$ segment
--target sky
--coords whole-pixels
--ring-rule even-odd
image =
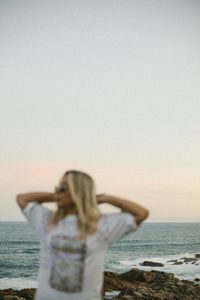
[[[149,222],[200,222],[200,143],[199,139],[200,133],[200,55],[200,2],[196,0],[140,0],[100,0],[47,1],[39,0],[0,0],[0,136],[1,140],[0,155],[0,220],[25,220],[15,202],[16,194],[31,191],[53,191],[63,173],[71,168],[85,171],[93,177],[96,183],[97,192],[113,195],[139,203],[150,210]],[[102,212],[118,212],[116,208],[106,204],[101,206]]]

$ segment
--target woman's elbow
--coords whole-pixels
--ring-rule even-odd
[[[145,209],[144,208],[136,218],[137,223],[139,224],[144,221],[148,217],[150,212],[148,211],[150,210]]]
[[[16,197],[16,201],[18,205],[19,205],[21,209],[25,208],[26,204],[27,204],[24,198],[21,194],[18,194]]]

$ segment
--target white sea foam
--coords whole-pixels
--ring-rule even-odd
[[[110,292],[105,292],[105,296],[104,299],[109,300],[110,300],[115,296],[116,296],[121,292],[119,291],[114,290]]]
[[[19,290],[25,288],[37,288],[37,282],[36,280],[32,280],[24,278],[0,278],[0,289],[8,289],[13,288],[11,289]]]

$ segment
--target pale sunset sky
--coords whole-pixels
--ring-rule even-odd
[[[92,175],[96,183],[97,193],[107,193],[138,202],[150,210],[149,222],[200,222],[200,37],[200,1],[196,0],[83,0],[47,0],[0,0],[0,136],[1,140],[0,155],[0,220],[25,220],[15,202],[15,194],[32,191],[53,191],[64,171],[72,168],[82,170]],[[105,205],[100,208],[105,212],[115,211],[112,206]]]

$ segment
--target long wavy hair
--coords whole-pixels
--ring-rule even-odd
[[[63,175],[67,175],[67,181],[70,194],[71,198],[75,205],[77,212],[78,217],[79,233],[80,231],[79,238],[84,239],[87,235],[95,232],[97,227],[97,222],[101,214],[97,204],[95,183],[91,176],[83,172],[74,170],[69,170]],[[67,207],[65,208],[58,208],[54,214],[50,224],[55,225],[67,215]]]

